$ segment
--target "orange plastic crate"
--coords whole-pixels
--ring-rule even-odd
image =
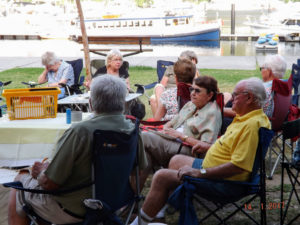
[[[7,113],[10,120],[38,119],[47,118],[55,118],[57,113],[57,105],[58,95],[61,92],[59,88],[54,87],[52,88],[36,88],[14,89],[5,89],[2,94],[6,99],[7,109]]]

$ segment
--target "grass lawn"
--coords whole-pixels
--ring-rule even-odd
[[[251,77],[257,77],[261,78],[261,74],[258,67],[256,70],[227,70],[205,69],[201,69],[201,74],[205,75],[209,75],[215,77],[218,82],[218,86],[221,92],[232,92],[235,85],[239,80]],[[26,86],[20,82],[37,81],[38,76],[43,72],[43,68],[16,68],[0,72],[0,81],[11,81],[13,82],[9,85],[4,88],[26,88]],[[136,67],[130,67],[129,71],[130,77],[130,83],[133,90],[136,90],[134,84],[148,84],[157,81],[156,69],[151,67],[144,67],[138,66]],[[145,103],[147,113],[145,119],[152,117],[151,111],[147,96],[143,95],[140,99]],[[153,88],[147,91],[147,95],[151,96],[153,92]],[[290,71],[287,71],[285,78],[288,78]],[[85,70],[83,70],[81,75],[85,75]]]

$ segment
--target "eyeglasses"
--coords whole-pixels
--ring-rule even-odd
[[[234,98],[238,96],[238,95],[245,94],[249,94],[249,92],[244,91],[242,92],[233,92],[232,94],[232,98]]]
[[[261,71],[263,70],[268,68],[264,67],[260,67],[260,71]]]
[[[197,88],[189,87],[189,90],[191,94],[194,90],[196,92],[194,93],[198,93],[196,94],[201,93],[201,89]]]
[[[110,61],[113,61],[118,62],[116,61],[122,62],[124,60],[120,59],[113,59]]]

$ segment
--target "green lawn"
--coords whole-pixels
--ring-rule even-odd
[[[219,88],[221,92],[232,92],[235,85],[239,80],[251,77],[257,77],[261,78],[261,74],[258,68],[255,70],[228,70],[206,69],[201,69],[201,74],[213,76],[217,79]],[[4,88],[26,88],[26,86],[20,82],[37,81],[38,76],[43,72],[43,68],[16,68],[0,72],[0,81],[11,81],[13,82],[9,85]],[[130,67],[129,71],[130,75],[130,83],[133,90],[137,90],[134,84],[148,84],[152,82],[157,81],[156,69],[151,67],[144,67],[139,66],[135,67]],[[145,95],[140,98],[145,103],[147,112],[145,119],[146,118],[152,117],[151,111],[148,103],[148,99]],[[147,90],[147,95],[150,96],[153,92],[152,88],[151,90]],[[287,71],[285,78],[289,76],[290,72],[291,71]],[[85,70],[83,70],[81,75],[85,74]]]

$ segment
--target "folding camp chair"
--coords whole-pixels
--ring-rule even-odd
[[[105,60],[103,59],[95,59],[91,61],[91,66],[90,64],[91,70],[92,78],[94,78],[98,69],[102,67],[105,67]],[[126,71],[128,73],[129,68],[129,64],[128,61],[123,61],[122,67],[121,65],[119,72],[120,71],[121,74],[123,72],[121,71]]]
[[[138,135],[139,131],[139,121],[136,119],[135,126],[135,130],[129,135],[113,131],[105,130],[97,130],[94,132],[93,145],[93,150],[91,148],[92,160],[93,195],[93,199],[85,199],[84,202],[87,207],[87,212],[84,223],[86,225],[91,225],[98,224],[98,222],[103,222],[103,225],[123,224],[120,219],[116,214],[119,209],[126,206],[130,209],[124,225],[128,224],[134,208],[137,204],[138,214],[140,211],[140,201],[142,198],[140,194],[139,175]],[[38,192],[49,194],[63,194],[82,188],[92,184],[85,184],[67,190],[47,191],[23,189],[20,182],[2,184],[6,187],[12,187],[23,191]],[[23,208],[32,221],[36,221],[36,218],[40,219],[38,216],[29,205],[25,205]],[[129,181],[130,175],[134,175],[136,183],[135,187],[136,191],[132,189]]]
[[[292,72],[291,70],[292,78],[292,83],[294,92],[292,98],[292,103],[296,105],[300,106],[300,59],[298,59],[297,64],[293,64],[292,67]]]
[[[74,72],[74,84],[71,86],[70,87],[66,86],[66,90],[68,95],[77,94],[82,94],[82,92],[80,89],[81,86],[83,86],[84,78],[84,76],[80,76],[83,66],[83,61],[81,58],[76,60],[70,61],[65,61],[70,64],[71,64],[72,67]]]
[[[282,149],[282,153],[283,157],[281,159],[282,168],[281,173],[281,187],[280,200],[280,204],[278,208],[280,208],[280,224],[291,224],[297,222],[298,225],[300,220],[296,221],[300,216],[299,210],[292,211],[291,204],[293,195],[295,194],[296,200],[295,202],[300,206],[300,197],[298,192],[300,185],[300,178],[299,176],[300,168],[295,166],[295,165],[284,159],[287,157],[284,157],[286,153],[285,150],[286,144],[286,140],[291,139],[299,135],[300,133],[300,119],[283,123],[282,131],[283,141]],[[289,194],[288,200],[285,200],[283,195],[284,189],[284,177],[286,173],[289,179],[288,179],[292,189]],[[289,219],[289,223],[284,221]],[[291,213],[287,216],[290,209]],[[292,146],[293,149],[293,143]]]
[[[186,176],[184,178],[184,183],[179,186],[171,196],[168,201],[171,205],[180,210],[180,217],[179,224],[184,224],[195,225],[201,223],[211,216],[213,216],[218,220],[219,224],[226,224],[227,221],[239,211],[243,212],[249,219],[256,224],[266,224],[266,210],[265,173],[265,167],[264,160],[268,147],[273,135],[273,131],[265,128],[259,128],[259,141],[255,159],[249,183],[245,182],[224,180],[217,180],[203,179]],[[210,194],[201,192],[201,188],[200,184],[207,181],[213,182],[216,186],[226,184],[229,190],[224,190],[222,194],[220,193],[217,194],[213,193]],[[250,207],[256,207],[251,205],[251,202],[258,197],[260,198],[260,203],[258,207],[261,213],[260,217],[260,222],[256,221],[249,213],[248,211]],[[198,221],[192,201],[194,198],[204,209],[208,211],[208,214],[203,217]],[[233,205],[236,210],[230,209],[230,214],[224,217],[218,213],[227,204]],[[203,199],[213,203],[214,210],[202,201]],[[238,187],[242,189],[239,193],[231,190],[232,188],[236,188]]]
[[[269,155],[269,174],[267,175],[268,179],[272,179],[274,173],[276,168],[280,161],[281,153],[281,148],[279,144],[278,145],[278,141],[281,137],[281,130],[283,122],[286,121],[289,110],[289,106],[291,105],[291,76],[288,82],[285,82],[278,79],[274,79],[272,85],[272,90],[274,105],[274,109],[272,117],[268,119],[270,119],[272,127],[272,130],[276,133],[273,138],[270,146]],[[277,157],[274,164],[272,162],[272,155],[274,152]]]
[[[162,60],[158,60],[157,63],[157,76],[158,80],[152,83],[145,85],[143,85],[145,89],[149,89],[153,88],[156,84],[160,82],[163,77],[164,74],[168,66],[173,65],[174,63],[174,62]]]
[[[183,82],[178,82],[177,85],[177,95],[178,109],[181,110],[184,105],[191,100],[190,94],[190,90],[188,89],[192,86],[191,85]]]

